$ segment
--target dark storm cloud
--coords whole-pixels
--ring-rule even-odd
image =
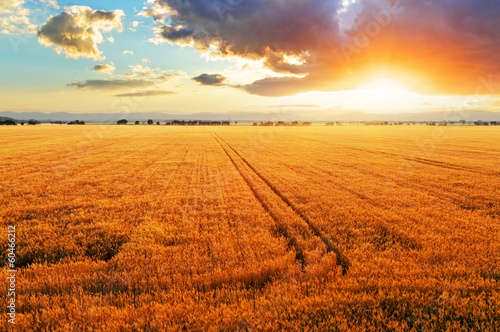
[[[180,41],[188,41],[191,37],[192,39],[193,32],[194,31],[183,28],[179,28],[177,29],[173,27],[169,26],[163,26],[160,31],[160,35],[164,38],[168,40],[173,42]]]
[[[211,45],[216,47],[218,52],[222,55],[235,55],[253,58],[264,58],[266,54],[278,56],[282,54],[299,54],[319,47],[323,40],[335,40],[338,30],[336,15],[330,15],[338,7],[336,1],[304,0],[292,0],[286,1],[278,0],[232,1],[228,0],[196,1],[158,0],[154,3],[154,7],[168,12],[169,24],[160,29],[158,36],[170,42],[181,42],[185,44],[192,44],[200,50],[207,50]]]
[[[464,0],[414,1],[408,0],[392,1],[393,6],[387,17],[374,17],[374,13],[384,11],[383,1],[363,1],[363,7],[356,17],[356,21],[346,32],[348,37],[343,44],[353,46],[358,40],[368,40],[366,47],[359,47],[352,52],[343,52],[344,57],[352,68],[360,68],[368,62],[378,64],[390,64],[396,69],[402,71],[406,70],[416,77],[423,75],[420,90],[429,93],[438,92],[464,94],[487,93],[486,89],[480,90],[481,80],[491,75],[500,75],[500,66],[497,60],[500,47],[500,2],[488,0]],[[373,28],[373,22],[381,22],[379,31],[373,38],[369,37],[370,29],[377,33]]]
[[[167,24],[157,30],[157,37],[174,44],[190,45],[204,52],[215,52],[221,56],[233,56],[264,61],[265,66],[277,73],[302,76],[267,78],[239,87],[250,93],[269,96],[279,96],[314,90],[336,90],[354,88],[371,77],[398,75],[398,79],[416,91],[431,93],[463,94],[488,93],[488,88],[480,89],[482,78],[500,75],[500,65],[497,60],[500,48],[500,2],[488,0],[438,0],[430,1],[402,0],[372,0],[358,1],[344,8],[341,1],[335,0],[252,0],[155,0],[150,8],[158,21],[158,13],[166,13]],[[299,62],[289,61],[286,56],[300,58]]]

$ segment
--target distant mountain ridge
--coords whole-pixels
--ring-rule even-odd
[[[205,112],[182,114],[157,112],[111,113],[80,113],[58,112],[54,113],[32,112],[8,112],[0,112],[0,117],[6,117],[25,121],[31,119],[45,122],[82,120],[89,123],[115,122],[121,119],[126,119],[130,121],[146,121],[150,119],[157,121],[180,120],[199,120],[252,122],[269,121],[302,121],[325,122],[335,121],[346,122],[379,122],[383,121],[396,122],[418,122],[433,121],[437,122],[462,120],[469,121],[500,121],[500,112],[476,111],[439,111],[423,113],[383,113],[379,114],[358,112],[342,113],[327,111],[308,111],[258,112],[231,112],[225,113]]]

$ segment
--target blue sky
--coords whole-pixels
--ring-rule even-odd
[[[224,64],[208,63],[202,59],[199,53],[192,49],[165,44],[158,46],[148,41],[152,36],[153,19],[135,16],[142,8],[142,3],[133,1],[60,1],[59,5],[72,5],[87,6],[94,9],[109,11],[118,8],[122,9],[126,16],[123,22],[124,29],[120,32],[115,31],[105,34],[105,38],[111,37],[115,39],[113,43],[105,41],[99,46],[106,58],[103,63],[113,61],[117,68],[117,72],[127,72],[129,65],[140,63],[142,59],[148,59],[151,67],[195,73],[212,69],[216,71],[223,68]],[[0,39],[0,59],[6,79],[0,81],[2,89],[14,89],[21,85],[30,88],[52,89],[58,85],[62,90],[67,83],[79,78],[84,79],[99,78],[99,74],[92,72],[91,68],[96,65],[96,61],[84,58],[74,59],[69,59],[56,53],[52,49],[41,46],[38,42],[36,34],[24,34],[8,36]],[[41,20],[58,14],[65,9],[38,6],[34,3],[27,3],[26,7],[41,13],[35,17]],[[133,20],[142,22],[135,31],[131,31]],[[134,54],[122,55],[125,50],[132,50]]]
[[[452,3],[442,0],[419,3],[407,0],[389,1],[291,0],[285,4],[278,0],[200,0],[104,1],[0,0],[0,111],[28,111],[113,112],[118,103],[127,103],[135,111],[194,112],[213,111],[226,112],[267,111],[280,109],[309,111],[422,112],[437,110],[500,110],[500,67],[497,55],[500,50],[500,25],[497,18],[500,13],[500,5],[484,0],[461,0]]]

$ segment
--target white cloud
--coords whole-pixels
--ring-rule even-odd
[[[1,33],[6,35],[9,34],[32,34],[36,33],[36,27],[31,21],[29,17],[31,13],[29,9],[23,7],[24,1],[20,0],[0,0],[0,27],[3,28]]]
[[[142,23],[144,22],[134,21],[131,23],[131,27],[129,28],[128,29],[128,30],[136,32],[134,31],[137,31],[137,27]]]
[[[125,15],[122,10],[105,11],[95,10],[85,6],[72,6],[67,8],[65,12],[49,18],[48,22],[42,26],[38,32],[39,43],[47,47],[53,47],[58,54],[64,52],[68,57],[76,59],[82,57],[97,60],[101,60],[105,59],[97,45],[103,42],[103,38],[102,33],[114,30],[123,31],[122,20]]]
[[[128,55],[133,55],[134,53],[135,52],[128,50],[124,50],[122,54],[125,55],[130,54]]]
[[[50,7],[57,9],[61,8],[60,7],[57,1],[55,0],[40,0],[40,2],[45,4]]]
[[[168,14],[170,10],[156,1],[148,1],[147,3],[152,6],[150,8],[146,7],[142,7],[144,8],[138,14],[139,16],[148,17],[153,17],[154,21],[162,23],[165,22],[166,18],[166,14]]]
[[[3,13],[8,12],[16,8],[17,7],[18,7],[25,3],[24,2],[23,0],[0,0],[0,13]]]

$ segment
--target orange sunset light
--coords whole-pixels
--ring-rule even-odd
[[[13,0],[0,0],[0,245],[1,332],[53,331],[136,332],[332,332],[500,332],[500,0]]]

